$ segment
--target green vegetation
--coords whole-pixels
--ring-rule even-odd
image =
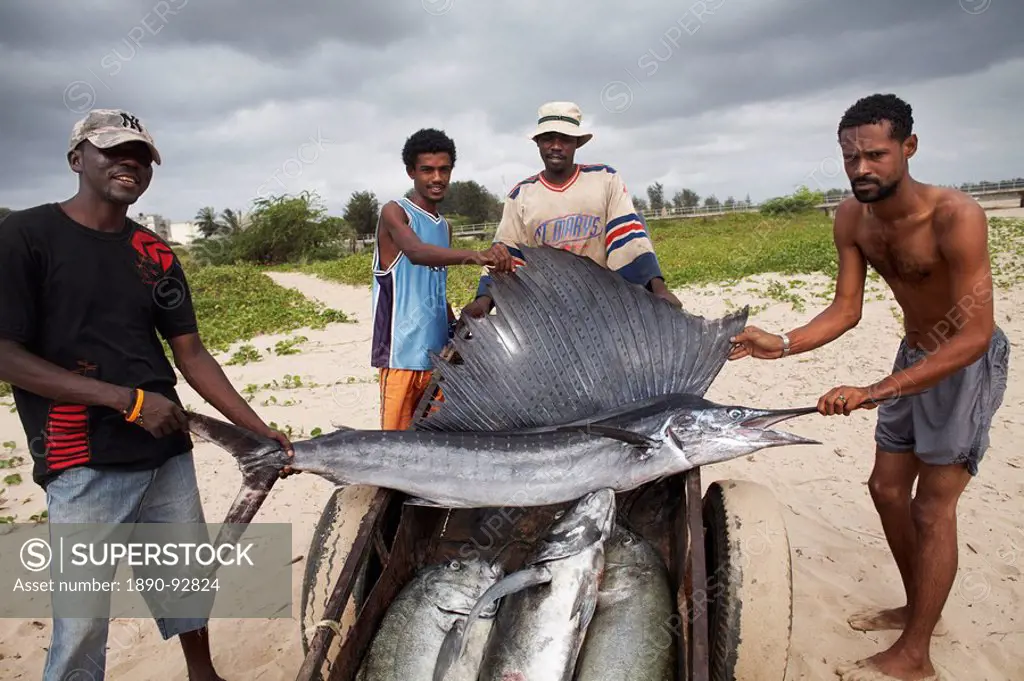
[[[1021,284],[1024,280],[1024,219],[990,218],[989,223],[989,240],[993,279],[996,285],[1003,287],[1010,287]]]
[[[732,213],[714,217],[650,221],[649,227],[663,272],[672,287],[731,281],[750,275],[768,272],[791,274],[834,272],[836,265],[831,229],[831,220],[821,211],[807,211],[784,217],[769,217],[755,213]],[[371,283],[371,254],[367,252],[348,256],[339,260],[310,263],[297,270],[350,285],[367,286]],[[449,298],[455,307],[463,306],[474,298],[481,270],[473,265],[449,268]],[[459,240],[459,247],[480,250],[490,247],[490,240]]]
[[[345,251],[342,246],[345,240],[352,241],[356,233],[340,218],[329,216],[316,193],[304,192],[296,196],[261,198],[254,201],[252,211],[244,218],[231,211],[224,211],[223,223],[216,222],[212,208],[204,208],[198,216],[201,233],[205,236],[195,241],[189,248],[190,255],[199,264],[220,265],[242,263],[270,265],[309,260],[340,257]]]
[[[262,357],[256,347],[250,344],[245,344],[237,349],[230,359],[226,364],[230,366],[235,365],[245,365],[254,362],[262,361]]]
[[[762,203],[760,211],[763,215],[776,216],[793,214],[798,212],[812,210],[816,206],[824,202],[826,197],[824,192],[814,192],[805,186],[800,186],[792,195],[772,198]]]
[[[784,217],[768,217],[755,213],[739,213],[710,218],[652,221],[649,226],[662,269],[670,286],[699,285],[737,280],[747,276],[770,272],[786,274],[833,273],[836,267],[836,258],[832,242],[831,219],[821,212],[808,211]]]
[[[314,262],[294,268],[298,271],[341,283],[357,286],[369,286],[371,282],[372,253],[367,251],[336,260]],[[449,299],[454,307],[460,307],[471,301],[475,294],[482,268],[471,265],[449,267],[448,274]],[[491,247],[491,240],[469,239],[456,239],[452,245],[457,248],[481,251]]]
[[[224,351],[234,342],[265,334],[284,333],[301,327],[322,328],[329,323],[349,321],[345,314],[309,300],[296,291],[277,285],[259,267],[249,264],[206,266],[187,264],[186,270],[201,334],[207,346],[212,350]]]
[[[734,213],[702,218],[653,220],[648,223],[664,275],[672,287],[735,283],[746,277],[768,273],[803,275],[819,273],[831,278],[836,275],[838,265],[832,235],[832,219],[822,211],[811,209],[778,210],[776,216],[757,213]],[[1000,287],[1024,282],[1024,220],[992,218],[990,222],[990,247],[992,252],[994,281]],[[349,285],[370,286],[371,253],[365,252],[334,260],[308,263],[293,269]],[[448,290],[452,305],[458,308],[471,301],[475,293],[481,270],[473,265],[449,268]],[[777,284],[774,288],[763,292],[766,297],[791,303],[798,309],[804,306],[803,298]],[[459,240],[458,247],[479,250],[489,247],[490,239],[480,240]],[[799,191],[793,197],[780,197],[779,205],[797,206],[806,201]],[[817,298],[829,301],[834,293],[834,283],[827,290],[818,292]],[[878,273],[869,268],[868,285],[882,283]]]

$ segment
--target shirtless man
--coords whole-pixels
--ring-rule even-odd
[[[835,214],[834,237],[840,265],[833,304],[806,325],[779,336],[750,326],[737,336],[730,360],[748,356],[770,359],[811,351],[832,341],[857,325],[861,315],[867,263],[887,281],[905,317],[905,336],[898,349],[892,374],[866,387],[838,386],[819,398],[818,409],[824,415],[849,415],[853,410],[878,408],[875,463],[868,486],[906,591],[905,606],[853,616],[849,624],[859,630],[903,629],[899,638],[885,651],[835,670],[846,681],[897,679],[904,681],[936,678],[930,655],[930,641],[955,578],[958,558],[956,507],[962,491],[976,473],[989,443],[989,427],[1006,388],[1009,348],[1007,337],[995,326],[986,215],[976,202],[959,191],[920,183],[909,175],[908,162],[917,149],[910,106],[895,96],[877,94],[861,99],[845,112],[837,131],[855,198],[844,201]],[[916,496],[910,496],[915,479],[918,484]]]

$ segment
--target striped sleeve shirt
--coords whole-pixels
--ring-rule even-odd
[[[564,185],[551,185],[539,173],[520,182],[506,196],[502,217],[493,241],[504,243],[509,249],[517,266],[525,264],[517,243],[533,246],[547,245],[568,250],[591,259],[600,265],[617,272],[630,282],[645,286],[654,278],[662,276],[654,248],[641,217],[634,208],[631,197],[620,175],[606,164],[577,165],[574,173]],[[476,295],[484,295],[490,279],[485,268]]]

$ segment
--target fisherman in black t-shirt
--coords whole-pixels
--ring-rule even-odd
[[[183,268],[168,245],[154,233],[126,217],[128,209],[146,191],[160,157],[152,138],[133,114],[118,110],[95,110],[74,126],[67,155],[71,168],[79,177],[78,193],[69,200],[14,212],[0,223],[0,380],[13,384],[15,400],[31,448],[34,480],[45,488],[50,523],[203,523],[186,417],[175,389],[176,377],[156,333],[167,339],[183,377],[204,399],[234,423],[279,441],[290,454],[293,448],[285,435],[268,427],[236,391],[200,339]],[[43,679],[64,679],[76,669],[92,679],[104,679],[108,619],[55,619]],[[156,619],[164,639],[178,634],[191,679],[219,679],[211,660],[205,619]]]

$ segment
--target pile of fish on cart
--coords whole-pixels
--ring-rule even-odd
[[[308,555],[302,602],[304,660],[296,680],[365,681],[697,681],[783,681],[787,664],[792,610],[790,547],[780,507],[766,487],[746,480],[715,480],[703,496],[699,468],[773,447],[819,443],[771,427],[816,408],[767,409],[710,402],[703,396],[728,359],[731,338],[746,325],[747,308],[712,321],[680,310],[583,257],[550,247],[522,248],[526,265],[492,277],[495,314],[468,320],[447,351],[434,356],[435,381],[409,431],[346,429],[294,443],[294,457],[288,458],[277,443],[214,418],[190,413],[190,430],[233,454],[242,473],[242,487],[223,523],[242,527],[253,519],[285,465],[323,477],[339,486],[321,516]]]

